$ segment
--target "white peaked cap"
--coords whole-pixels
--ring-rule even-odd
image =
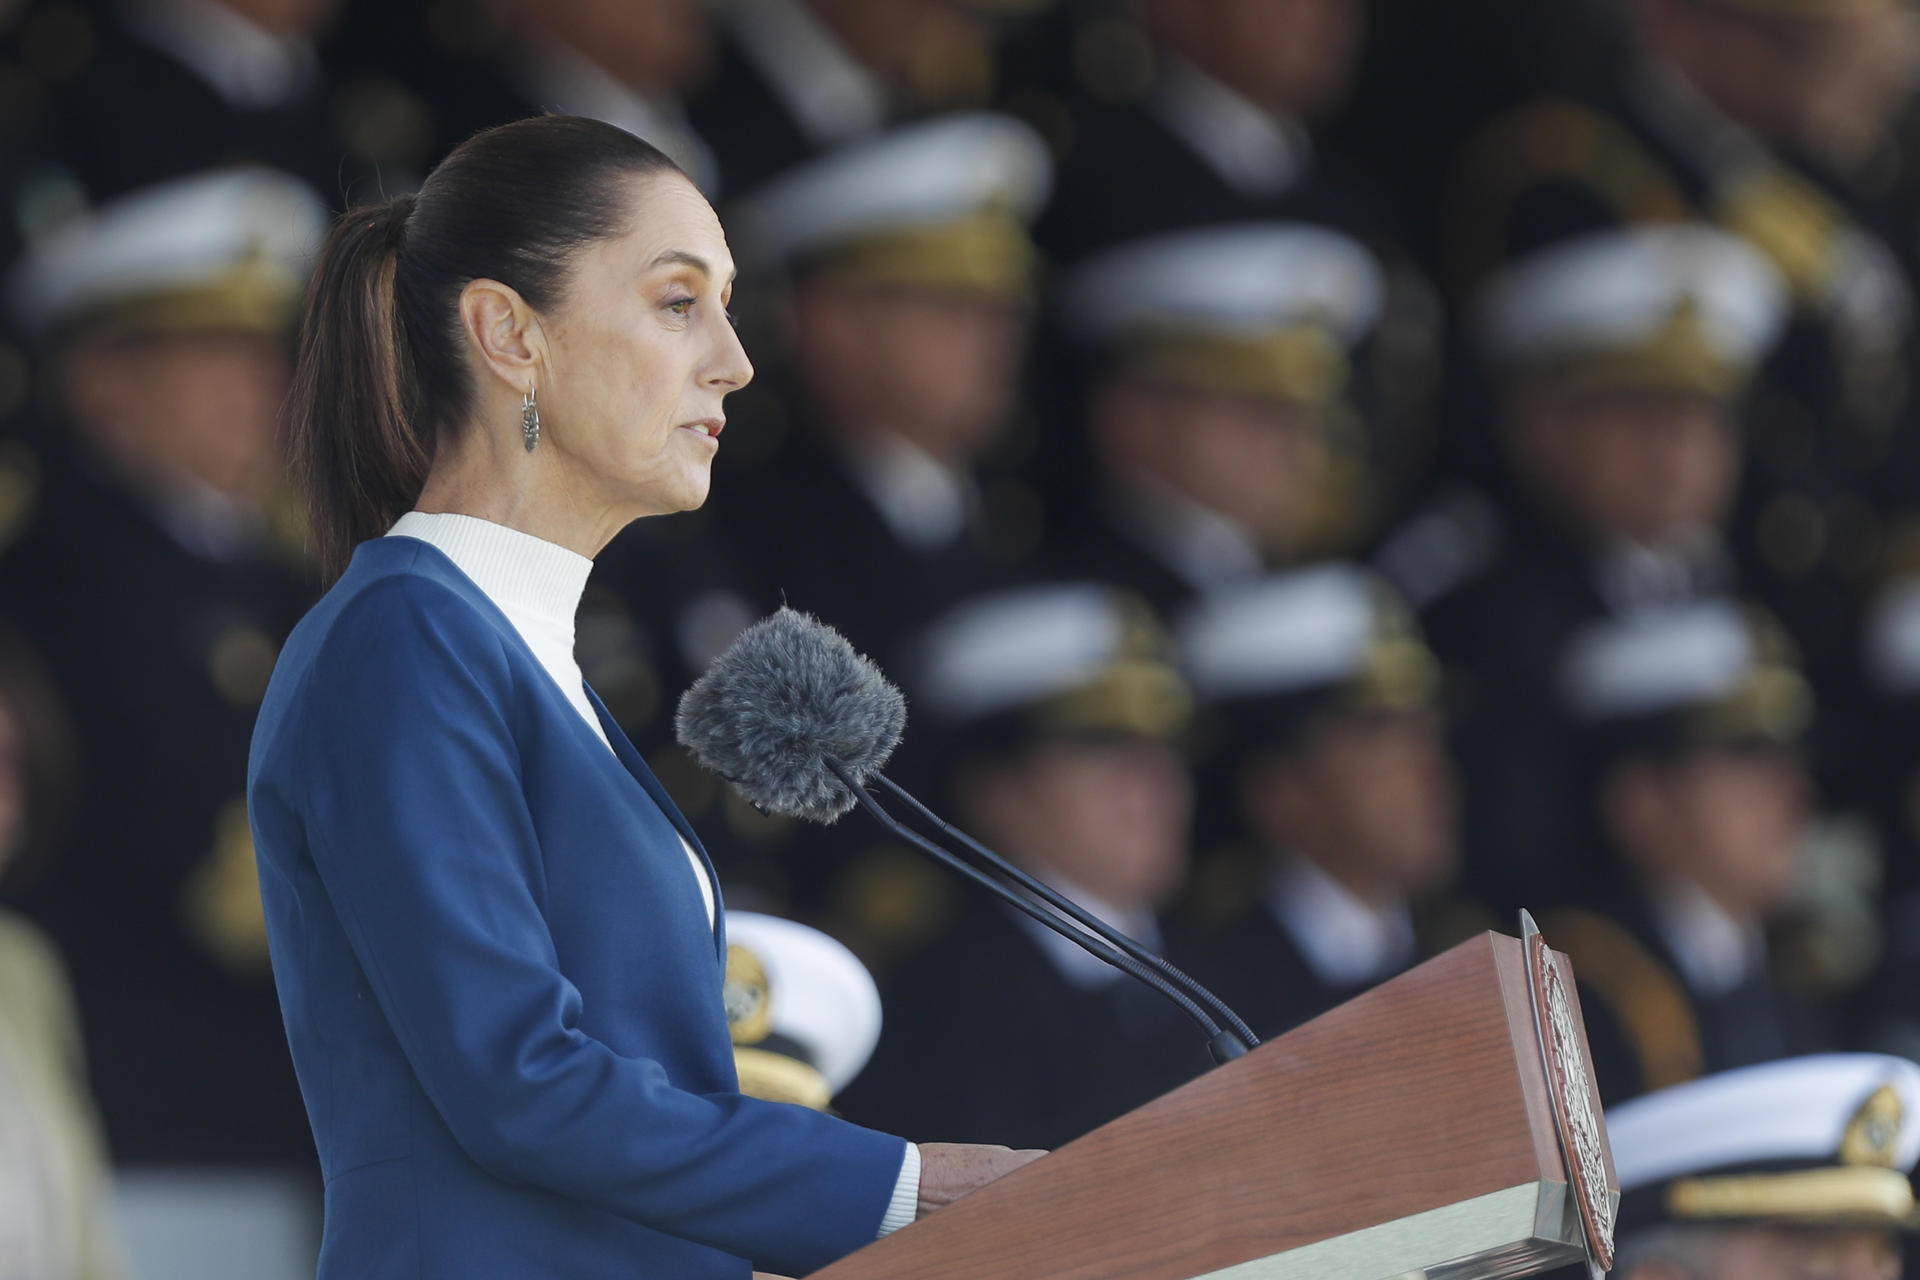
[[[1629,346],[1655,336],[1684,302],[1693,302],[1707,341],[1721,358],[1749,365],[1759,359],[1779,336],[1789,312],[1787,286],[1775,268],[1755,249],[1731,234],[1698,223],[1607,230],[1539,250],[1496,274],[1476,299],[1480,334],[1490,355],[1504,362],[1546,361],[1564,353]]]
[[[65,222],[32,247],[11,280],[11,308],[26,326],[39,331],[116,302],[208,283],[230,270],[251,263],[283,270],[291,292],[303,283],[329,223],[326,207],[311,187],[291,175],[265,168],[250,167],[207,171],[138,190]]]
[[[1051,189],[1052,163],[1046,144],[1031,127],[1011,116],[984,112],[944,116],[905,125],[828,153],[778,177],[748,198],[750,233],[763,251],[782,258],[825,249],[859,236],[947,222],[989,209],[1001,209],[1026,222],[1035,216]]]
[[[1909,1172],[1920,1157],[1920,1066],[1898,1056],[1863,1054],[1825,1054],[1794,1058],[1718,1073],[1618,1104],[1607,1111],[1605,1122],[1622,1193],[1679,1178],[1748,1167],[1840,1162],[1844,1139],[1869,1099],[1884,1087],[1891,1087],[1899,1101],[1897,1130],[1891,1135],[1891,1168]]]
[[[928,630],[923,657],[921,695],[932,710],[951,721],[968,721],[1025,706],[1090,683],[1123,655],[1127,621],[1116,592],[1091,582],[1016,588],[958,604]]]
[[[1679,606],[1650,608],[1591,625],[1576,636],[1569,649],[1563,671],[1564,691],[1574,710],[1593,720],[1651,715],[1714,700],[1737,689],[1759,658],[1753,628],[1738,606],[1729,601],[1717,600]]]
[[[1190,328],[1229,333],[1255,333],[1301,322],[1317,322],[1350,345],[1369,332],[1380,311],[1385,285],[1382,271],[1371,253],[1353,238],[1329,228],[1305,223],[1261,222],[1202,228],[1139,240],[1107,252],[1077,269],[1066,283],[1062,301],[1068,325],[1094,340],[1150,329]]]
[[[1356,565],[1332,564],[1266,578],[1243,586],[1229,587],[1206,596],[1184,616],[1177,632],[1184,667],[1199,696],[1212,699],[1278,694],[1333,684],[1358,673],[1379,633],[1378,599],[1383,583]]]
[[[760,913],[727,910],[725,923],[728,946],[744,948],[758,960],[767,977],[771,1033],[801,1046],[834,1094],[849,1084],[864,1067],[877,1045],[882,1023],[881,999],[869,971],[843,944],[820,931],[793,921]]]

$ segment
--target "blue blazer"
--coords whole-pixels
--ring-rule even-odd
[[[722,1003],[724,939],[711,927],[679,836],[699,846],[690,828],[596,697],[594,704],[616,753],[600,742],[497,608],[440,551],[414,538],[383,538],[361,545],[345,575],[290,636],[274,673],[251,746],[249,795],[274,974],[327,1189],[319,1280],[744,1280],[750,1263],[802,1275],[874,1239],[902,1167],[904,1142],[804,1109],[740,1095]]]

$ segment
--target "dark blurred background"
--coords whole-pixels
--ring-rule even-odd
[[[704,836],[734,903],[808,919],[854,946],[888,994],[881,1047],[841,1110],[919,1138],[1056,1145],[1181,1081],[1207,1061],[1180,1022],[858,825],[804,831],[757,813],[691,765],[670,734],[678,694],[746,623],[786,601],[841,628],[906,686],[913,714],[897,773],[968,829],[1211,981],[1274,1035],[1527,906],[1575,962],[1606,1099],[1793,1052],[1858,1046],[1920,1056],[1920,489],[1912,295],[1920,254],[1920,26],[1906,0],[441,0],[0,0],[0,899],[0,1276],[272,1279],[311,1273],[322,1191],[269,973],[243,792],[251,720],[281,641],[321,588],[277,440],[302,270],[330,214],[412,188],[473,131],[544,110],[602,117],[659,144],[716,202],[742,270],[733,305],[758,377],[735,398],[706,508],[633,526],[601,556],[578,625],[580,664]]]

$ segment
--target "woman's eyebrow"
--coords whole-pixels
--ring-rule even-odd
[[[649,265],[649,270],[668,264],[679,264],[692,267],[710,278],[713,274],[712,266],[707,260],[693,253],[682,250],[668,250],[657,256]],[[727,283],[731,283],[737,274],[737,270],[729,275]]]

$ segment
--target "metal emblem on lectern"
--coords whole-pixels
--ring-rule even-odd
[[[1592,1106],[1590,1084],[1579,1033],[1558,959],[1527,913],[1522,913],[1527,969],[1551,1102],[1574,1197],[1586,1232],[1591,1261],[1603,1272],[1613,1266],[1615,1211],[1608,1183],[1601,1124]]]

